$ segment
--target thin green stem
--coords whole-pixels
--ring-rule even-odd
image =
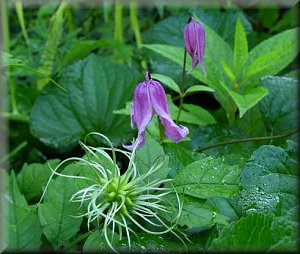
[[[9,25],[8,12],[7,1],[5,0],[1,0],[0,2],[2,29],[2,41],[3,43],[2,50],[8,53],[10,52],[10,44]],[[10,68],[6,68],[6,74],[7,80],[9,87],[10,96],[12,111],[14,113],[19,113],[17,105],[16,94],[16,89],[13,80],[10,75]]]
[[[140,49],[142,46],[142,38],[140,30],[138,15],[137,6],[136,0],[132,0],[129,5],[130,15],[130,20],[131,26],[133,30],[134,31],[137,48]],[[147,64],[143,59],[141,62],[141,66],[142,66],[144,70],[146,70],[148,69]]]
[[[165,140],[164,139],[164,129],[161,122],[160,121],[158,116],[157,118],[159,128],[160,140],[161,141]]]
[[[185,47],[184,52],[183,66],[182,75],[182,82],[181,86],[180,101],[179,108],[176,120],[176,123],[180,122],[179,121],[180,116],[183,104],[184,97],[185,95],[184,90],[185,92],[186,80],[186,60],[187,52]]]
[[[119,42],[122,43],[123,43],[123,6],[118,0],[115,5],[114,20],[115,24],[114,33],[114,39]],[[123,64],[124,60],[122,58],[118,57],[119,58],[118,61],[120,64]],[[117,49],[116,50],[115,48],[114,53],[117,57]]]
[[[114,36],[115,40],[120,41],[118,42],[123,42],[123,17],[122,19],[123,11],[123,6],[118,1],[115,6],[115,27]]]
[[[283,134],[272,136],[256,137],[240,139],[236,140],[226,141],[210,145],[197,149],[197,152],[201,152],[215,147],[227,145],[239,143],[248,142],[261,141],[272,140],[281,139],[290,136],[299,132],[299,129],[295,129],[291,131]]]
[[[30,59],[32,62],[32,55],[30,45],[29,39],[26,28],[25,23],[23,8],[21,0],[17,0],[15,3],[15,7],[18,19],[21,27],[22,33],[24,37],[27,47]]]
[[[1,164],[2,163],[9,160],[11,158],[18,154],[20,151],[28,145],[27,141],[25,141],[23,142],[12,151],[0,160]]]
[[[132,1],[131,0],[129,6],[130,14],[130,18],[131,26],[133,30],[134,31],[137,48],[141,48],[142,44],[142,40],[139,25],[137,9],[137,5],[135,0]]]
[[[28,123],[30,119],[29,116],[20,114],[18,113],[3,112],[0,116],[6,119],[11,121],[22,122]]]

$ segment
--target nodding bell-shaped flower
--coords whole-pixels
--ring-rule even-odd
[[[145,143],[145,131],[147,126],[150,122],[152,118],[155,114],[159,116],[161,122],[165,129],[165,133],[166,137],[173,141],[177,143],[178,142],[188,135],[189,131],[186,127],[176,125],[171,118],[165,92],[161,84],[157,81],[152,80],[149,73],[146,71],[145,82],[139,83],[135,90],[134,95],[134,99],[133,103],[131,107],[131,127],[133,128],[136,126],[138,130],[138,136],[133,145],[125,146],[124,147],[129,150],[138,149],[142,147]]]
[[[203,26],[192,17],[191,18],[189,22],[184,28],[184,42],[185,48],[189,55],[191,56],[192,60],[192,68],[190,72],[194,70],[197,65],[198,64],[199,64],[204,76],[206,76],[206,73],[205,68],[203,62],[204,53],[205,49],[205,31]]]

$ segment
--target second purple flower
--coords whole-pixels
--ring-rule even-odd
[[[206,71],[203,62],[205,47],[205,31],[203,26],[192,17],[190,21],[184,28],[184,44],[187,52],[188,52],[192,59],[192,69],[191,71],[199,64],[204,76],[206,76]]]
[[[165,129],[165,133],[166,137],[175,142],[178,142],[188,135],[189,131],[186,127],[176,125],[171,118],[165,92],[161,84],[157,81],[152,80],[149,73],[146,71],[145,81],[139,84],[136,88],[134,94],[134,100],[131,109],[131,124],[132,128],[136,126],[138,130],[138,136],[134,144],[129,146],[125,146],[128,150],[132,150],[136,145],[136,149],[141,148],[145,143],[145,131],[147,126],[150,122],[152,118],[155,114],[159,116],[161,122]]]

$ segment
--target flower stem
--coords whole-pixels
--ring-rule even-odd
[[[295,129],[291,131],[283,134],[272,136],[256,137],[240,139],[236,140],[226,141],[218,143],[205,146],[196,150],[197,152],[201,152],[212,148],[220,146],[233,144],[246,142],[261,141],[272,140],[284,138],[290,136],[299,132],[299,129]]]
[[[118,0],[115,5],[114,22],[115,20],[114,38],[117,41],[121,43],[123,43],[123,6]],[[117,61],[121,64],[124,62],[121,58]],[[116,49],[115,52],[116,56],[117,55],[116,53]]]
[[[162,125],[159,119],[159,117],[157,117],[159,129],[160,141],[163,141],[164,139],[164,130]]]
[[[131,26],[133,30],[135,35],[136,45],[139,50],[142,46],[142,40],[139,23],[137,7],[137,3],[136,0],[131,0],[129,4],[130,16],[130,20]],[[145,60],[142,60],[141,62],[141,66],[142,66],[144,70],[148,69],[147,64]]]
[[[12,151],[4,157],[0,159],[1,164],[2,163],[9,160],[10,159],[15,156],[24,148],[28,145],[27,141],[22,142],[20,145],[19,145]]]
[[[183,66],[182,75],[182,82],[181,86],[180,101],[179,108],[176,120],[177,125],[178,124],[182,108],[184,98],[184,94],[186,83],[186,58],[187,52],[185,47],[184,52]]]

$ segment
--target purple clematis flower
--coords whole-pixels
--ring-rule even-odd
[[[204,67],[203,60],[205,48],[205,31],[203,26],[192,17],[190,21],[184,28],[184,44],[187,52],[188,52],[192,59],[192,68],[190,72],[196,68],[194,67],[196,67],[198,63],[205,77],[206,76],[206,72]]]
[[[161,84],[157,81],[152,80],[149,73],[146,71],[145,82],[139,83],[135,90],[134,95],[134,101],[131,107],[131,127],[133,128],[136,126],[138,130],[138,136],[133,145],[123,146],[129,150],[138,149],[142,147],[145,143],[145,131],[147,126],[150,122],[152,118],[155,114],[159,116],[160,120],[163,125],[165,129],[165,136],[175,142],[178,142],[186,136],[188,135],[189,131],[186,127],[176,125],[171,118],[165,92]]]

